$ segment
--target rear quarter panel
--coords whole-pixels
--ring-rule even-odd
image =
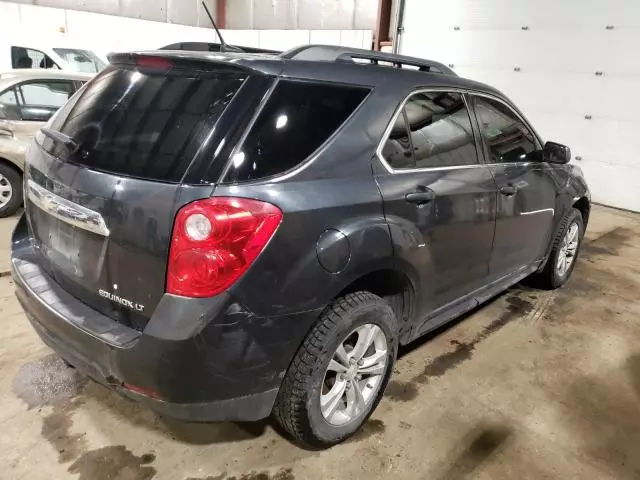
[[[217,186],[214,196],[239,196],[258,199],[275,204],[283,211],[283,220],[271,241],[253,265],[229,291],[241,303],[254,313],[266,316],[295,313],[323,308],[348,285],[361,276],[376,270],[392,267],[392,252],[388,226],[385,220],[379,191],[370,173],[364,176],[339,179],[324,179],[242,186],[240,195],[237,186]],[[339,230],[347,237],[349,245],[348,264],[340,271],[334,274],[324,269],[318,260],[317,245],[319,238],[328,229]]]

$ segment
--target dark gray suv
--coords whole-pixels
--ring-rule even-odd
[[[406,344],[467,311],[530,275],[545,289],[562,286],[573,269],[590,211],[590,195],[579,167],[569,165],[569,148],[543,141],[504,94],[486,85],[460,78],[444,65],[425,60],[336,47],[306,46],[275,56],[167,51],[111,55],[111,65],[79,91],[37,135],[25,170],[25,211],[13,236],[12,266],[18,298],[42,340],[68,362],[97,380],[167,415],[190,420],[258,420],[272,414],[293,437],[313,444],[332,445],[353,434],[376,408],[392,371],[399,345]]]

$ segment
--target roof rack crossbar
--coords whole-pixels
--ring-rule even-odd
[[[369,50],[329,45],[304,45],[285,52],[280,55],[282,58],[306,60],[325,61],[355,62],[357,60],[367,60],[374,65],[378,65],[382,62],[387,62],[396,68],[401,68],[404,66],[410,66],[415,67],[422,71],[438,73],[454,76],[457,76],[455,72],[448,67],[441,63],[425,59]]]

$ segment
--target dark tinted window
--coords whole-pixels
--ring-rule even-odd
[[[406,103],[403,111],[393,128],[390,136],[383,149],[383,154],[388,163],[395,169],[410,168],[427,168],[470,165],[478,163],[470,117],[461,94],[445,92],[421,92],[411,96]],[[403,133],[402,125],[408,126],[408,132]],[[408,147],[413,153],[412,157],[409,153]],[[400,149],[394,153],[392,149]]]
[[[535,137],[512,110],[501,102],[483,97],[474,97],[475,109],[481,133],[489,152],[489,163],[517,162],[528,161],[537,158]]]
[[[251,130],[242,147],[235,155],[227,179],[229,181],[243,181],[276,175],[292,168],[304,161],[334,133],[365,98],[369,90],[366,88],[281,80],[275,89]]]
[[[130,176],[174,182],[179,181],[220,116],[236,93],[244,79],[234,74],[222,73],[207,77],[158,74],[111,68],[92,81],[74,100],[66,104],[54,118],[51,127],[71,137],[81,145],[80,151],[73,156],[61,144],[56,144],[47,138],[41,140],[44,148],[62,158],[102,171]]]

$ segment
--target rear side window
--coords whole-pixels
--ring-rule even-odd
[[[16,69],[31,68],[37,68],[46,69],[50,68],[59,69],[59,67],[49,56],[38,50],[23,47],[11,46],[12,64],[12,68]]]
[[[390,166],[395,170],[411,168],[435,168],[473,165],[478,163],[474,137],[469,113],[461,94],[454,92],[420,92],[409,97],[401,113],[398,117],[382,149],[382,155]]]
[[[46,121],[72,96],[76,89],[73,81],[67,80],[43,80],[24,83],[17,87],[19,101],[22,113],[22,119],[26,121]]]
[[[360,104],[369,92],[367,88],[286,80],[281,80],[276,87],[252,128],[242,146],[234,156],[226,181],[236,182],[264,178],[282,173],[300,164],[321,146],[338,129]]]
[[[242,84],[245,78],[234,73],[221,72],[205,76],[155,73],[124,69],[110,68],[86,86],[79,96],[64,106],[54,118],[51,127],[73,138],[81,146],[77,153],[71,154],[65,147],[46,138],[42,140],[43,147],[60,158],[108,173],[169,182],[179,182],[215,124]]]
[[[20,111],[18,106],[17,97],[14,89],[12,88],[0,94],[0,120],[21,120],[21,116]]]

